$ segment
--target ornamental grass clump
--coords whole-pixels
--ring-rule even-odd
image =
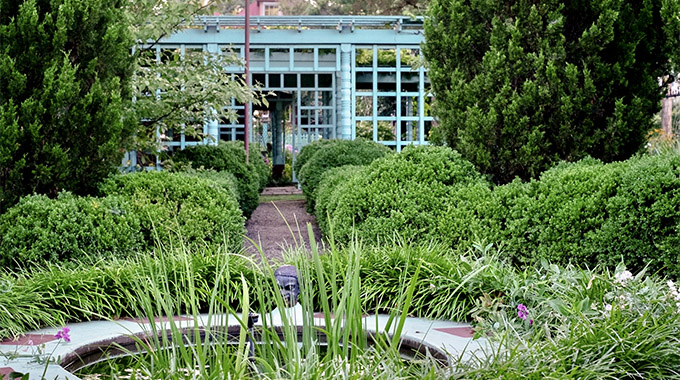
[[[300,251],[288,259],[297,266],[300,282],[300,308],[304,324],[292,319],[285,313],[281,313],[281,327],[273,326],[268,314],[275,307],[282,311],[286,306],[273,275],[273,269],[266,265],[258,270],[254,279],[250,280],[231,270],[231,256],[220,256],[213,283],[207,287],[198,281],[189,264],[181,275],[172,277],[161,266],[149,272],[147,280],[134,283],[126,292],[127,297],[135,299],[137,314],[162,321],[148,325],[147,339],[132,337],[138,346],[128,354],[144,351],[146,355],[135,355],[125,362],[132,372],[146,378],[166,378],[186,368],[193,378],[312,379],[342,379],[369,376],[378,372],[388,379],[421,379],[440,371],[433,360],[424,357],[412,364],[401,359],[399,348],[400,336],[419,276],[417,266],[414,277],[401,280],[400,307],[392,311],[388,324],[394,327],[393,334],[376,334],[369,339],[362,314],[360,269],[361,250],[353,249],[343,252],[349,267],[323,268],[317,249],[312,248],[312,260],[307,252]],[[247,315],[257,312],[262,325],[255,327],[259,335],[248,328]],[[322,330],[311,323],[320,308],[326,321]],[[207,314],[199,315],[201,308],[199,300],[208,294]],[[123,369],[114,365],[106,375],[119,376]],[[172,317],[181,314],[190,315],[189,322],[178,322]],[[271,299],[271,304],[255,304],[256,299]],[[225,331],[224,325],[241,327],[236,330]],[[320,304],[313,304],[314,293],[318,295]],[[200,319],[204,321],[204,327],[195,323]],[[247,340],[255,342],[251,348]],[[231,307],[235,303],[239,304],[238,308]]]

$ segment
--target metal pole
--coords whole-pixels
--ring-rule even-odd
[[[251,81],[250,79],[249,60],[250,40],[249,36],[250,28],[250,21],[249,0],[245,0],[245,46],[244,45],[245,53],[245,67],[246,85],[250,88]],[[250,115],[250,102],[247,101],[244,106],[244,124],[246,163],[249,163],[249,137]]]

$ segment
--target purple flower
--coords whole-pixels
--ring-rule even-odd
[[[62,339],[66,341],[66,342],[70,342],[70,337],[69,335],[70,329],[69,327],[65,327],[60,330],[53,336],[57,339]]]
[[[528,310],[525,305],[521,304],[518,304],[517,309],[517,313],[519,318],[523,320],[525,320],[527,319],[529,315]],[[529,321],[530,326],[532,323],[533,325],[533,321],[531,318]]]

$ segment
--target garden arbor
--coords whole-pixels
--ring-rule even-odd
[[[400,150],[408,144],[425,144],[434,118],[429,113],[431,98],[425,68],[420,64],[420,45],[423,41],[423,20],[394,16],[266,16],[251,18],[250,49],[250,68],[253,84],[260,84],[264,92],[269,92],[268,105],[254,107],[249,142],[272,143],[275,164],[283,164],[283,148],[289,144],[294,151],[311,141],[323,138],[351,139],[365,137]],[[231,51],[244,58],[244,18],[236,16],[204,16],[197,19],[189,26],[161,41],[155,47],[158,62],[163,60],[165,50],[179,50],[184,55],[196,50],[222,55]],[[169,133],[165,143],[170,150],[222,140],[244,140],[244,105],[234,101],[225,105],[238,113],[237,121],[217,120],[205,126],[203,133],[211,138],[203,140],[192,139],[179,131]],[[244,67],[235,66],[224,68],[235,75],[243,74]]]

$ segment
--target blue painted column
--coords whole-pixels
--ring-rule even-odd
[[[341,53],[340,71],[340,97],[338,113],[338,124],[336,128],[336,137],[342,139],[352,139],[352,124],[351,103],[352,81],[352,74],[351,70],[352,66],[351,57],[351,44],[342,44],[340,49]]]
[[[205,127],[208,138],[205,139],[205,143],[209,145],[217,145],[220,139],[219,124],[217,119],[212,119],[207,122]],[[205,51],[212,54],[219,54],[219,48],[217,44],[211,43],[206,45]],[[213,112],[216,116],[217,112],[213,110]]]

